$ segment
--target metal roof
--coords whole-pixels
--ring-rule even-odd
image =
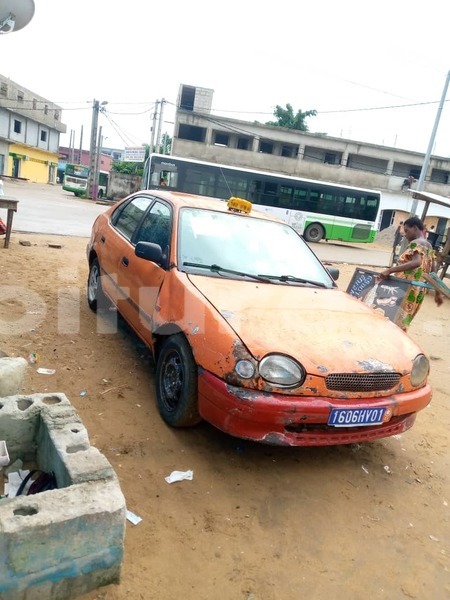
[[[450,209],[450,198],[442,196],[437,194],[426,192],[414,190],[410,189],[413,198],[425,202],[424,208],[422,214],[422,221],[424,220],[428,210],[429,204],[437,204],[445,207]]]

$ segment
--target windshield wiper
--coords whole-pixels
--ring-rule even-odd
[[[206,269],[219,274],[224,273],[232,274],[237,276],[244,277],[252,278],[252,279],[266,283],[271,283],[270,278],[262,275],[259,275],[228,269],[216,264],[210,264],[212,265],[198,263],[188,262],[183,262],[183,266],[189,267],[200,268]]]
[[[260,277],[270,280],[274,280],[282,282],[288,282],[308,284],[313,285],[324,288],[327,288],[327,285],[321,282],[300,278],[290,275],[267,275],[263,274],[265,275],[260,275]]]

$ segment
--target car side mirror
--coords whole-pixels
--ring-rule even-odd
[[[141,241],[136,244],[135,251],[135,255],[146,260],[153,262],[161,266],[163,262],[163,255],[162,250],[160,245],[154,243]]]
[[[326,266],[328,267],[325,267],[334,281],[337,281],[339,278],[340,272],[338,267]]]

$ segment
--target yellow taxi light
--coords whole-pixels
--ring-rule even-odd
[[[231,197],[228,201],[227,206],[230,211],[240,212],[248,214],[251,212],[252,206],[252,202],[236,197]]]

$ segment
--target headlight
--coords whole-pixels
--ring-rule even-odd
[[[422,385],[425,381],[429,373],[429,362],[427,358],[422,354],[414,358],[411,374],[411,384],[415,387]]]
[[[292,386],[301,385],[303,382],[306,374],[304,369],[299,363],[288,357],[281,355],[269,355],[262,359],[259,366],[259,372],[261,377],[270,383],[283,386]]]
[[[253,364],[248,360],[240,360],[236,363],[235,367],[235,371],[241,378],[245,379],[249,379],[253,377],[255,373],[255,368]]]

